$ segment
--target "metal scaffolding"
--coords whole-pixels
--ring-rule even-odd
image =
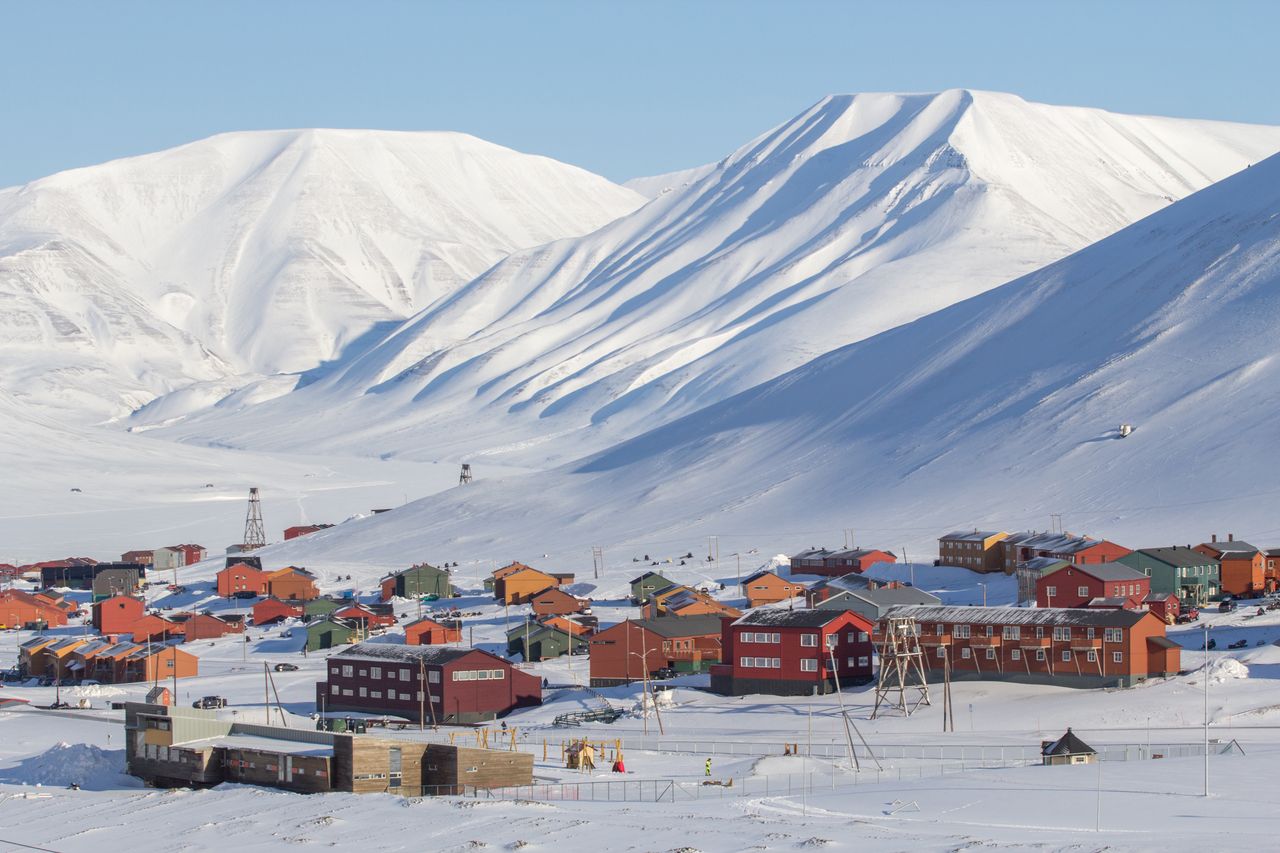
[[[871,719],[876,719],[882,706],[894,708],[909,716],[921,705],[930,705],[927,680],[919,638],[919,626],[914,618],[889,616],[883,620],[884,628],[879,644],[879,674]],[[908,694],[914,694],[914,701],[909,700]]]

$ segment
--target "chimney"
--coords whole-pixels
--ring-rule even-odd
[[[1211,535],[1211,543],[1216,543],[1217,541],[1217,537],[1216,533]]]

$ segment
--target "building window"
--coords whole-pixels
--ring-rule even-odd
[[[1082,585],[1078,587],[1078,596],[1084,598],[1089,598],[1089,591],[1087,586]]]
[[[1063,662],[1070,662],[1071,658],[1071,650],[1063,650],[1061,654],[1062,656],[1061,658]]]
[[[340,673],[340,669],[336,666],[330,668],[330,675],[337,675]]]
[[[1046,661],[1047,658],[1045,649],[1036,649],[1036,660],[1041,662]]]
[[[364,687],[358,687],[359,697],[367,697],[367,689]]]
[[[1020,640],[1020,626],[1004,626],[1002,632],[1003,639],[1008,640]]]
[[[962,659],[966,660],[970,659],[971,655],[971,649],[967,647],[961,648],[961,655]]]
[[[1069,626],[1064,626],[1062,627],[1055,627],[1053,630],[1053,640],[1061,642],[1070,641],[1071,637],[1071,630]]]
[[[753,666],[753,658],[744,656],[740,658],[740,666],[746,668]]]
[[[828,634],[825,639],[825,645],[828,650],[834,649],[837,645],[838,641],[838,634]]]
[[[340,691],[339,685],[334,684],[330,686],[330,691],[332,695],[338,695]]]
[[[406,669],[402,669],[400,672],[400,679],[406,682],[410,680],[410,671]]]
[[[382,691],[374,690],[371,694],[371,698],[379,699],[382,698]]]
[[[801,635],[801,643],[802,647],[817,647],[817,634],[810,634],[806,633]]]
[[[349,665],[343,665],[342,668],[342,676],[348,678],[353,677],[353,667]]]
[[[995,649],[993,648],[987,648],[985,656],[989,660],[994,660],[996,656]]]
[[[864,668],[869,666],[869,658],[866,656],[860,656],[858,659],[858,666]]]
[[[363,677],[367,677],[367,672],[365,669],[361,669],[358,671],[358,675],[363,678]]]
[[[940,646],[936,650],[936,657],[940,659],[945,658],[945,649]]]
[[[971,635],[971,626],[967,624],[963,625],[956,625],[954,629],[954,634],[957,639],[969,639]]]
[[[374,679],[378,679],[382,677],[382,671],[381,667],[372,667],[370,671],[370,677]]]
[[[1097,652],[1093,650],[1089,650],[1087,653],[1087,661],[1090,663],[1097,663]]]
[[[1011,658],[1013,661],[1017,661],[1021,660],[1021,649],[1014,648],[1011,652]]]
[[[987,625],[985,628],[985,636],[989,638],[993,636],[993,626]]]
[[[1123,642],[1123,633],[1121,629],[1117,628],[1106,628],[1104,634],[1104,638],[1105,642]]]
[[[1046,593],[1047,597],[1051,598],[1057,594],[1056,586],[1052,585],[1046,586]]]
[[[1112,653],[1113,662],[1119,664],[1123,662],[1123,653],[1118,651]]]
[[[801,671],[806,672],[817,672],[817,659],[810,659],[806,658],[801,660]]]
[[[351,689],[345,689],[344,687],[343,692],[343,696],[345,696],[349,697],[353,695],[353,693]]]
[[[436,670],[433,670],[428,673],[428,681],[431,683],[440,683],[440,672]]]
[[[1086,630],[1086,635],[1087,639],[1095,639],[1095,628],[1089,626]]]

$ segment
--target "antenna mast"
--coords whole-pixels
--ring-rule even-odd
[[[265,529],[262,516],[258,487],[250,487],[249,500],[243,542],[243,551],[251,551],[264,547],[266,543]]]
[[[459,485],[466,485],[472,483],[473,477],[470,463],[462,463],[459,481]]]

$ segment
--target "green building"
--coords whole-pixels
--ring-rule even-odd
[[[527,661],[537,661],[558,658],[568,652],[572,640],[573,655],[589,655],[589,644],[586,637],[571,638],[568,632],[554,626],[533,622],[511,629],[507,634],[507,656],[519,654]],[[526,641],[528,645],[529,653],[525,653]]]
[[[360,639],[360,629],[358,625],[348,620],[330,617],[313,620],[304,627],[307,633],[306,648],[309,652],[332,648],[336,646],[352,644]]]
[[[386,576],[380,583],[383,601],[387,601],[394,596],[405,598],[418,598],[428,595],[433,595],[441,599],[451,597],[453,593],[449,571],[424,563]]]
[[[327,616],[339,609],[355,603],[350,599],[337,599],[326,596],[310,600],[303,603],[304,618],[309,619]]]
[[[630,581],[631,591],[631,601],[636,604],[645,604],[654,592],[675,585],[672,581],[656,572],[647,572]]]
[[[1142,572],[1151,578],[1151,592],[1163,594],[1176,594],[1182,602],[1199,606],[1218,596],[1220,589],[1220,562],[1188,547],[1174,547],[1142,549],[1119,558],[1115,561]]]

